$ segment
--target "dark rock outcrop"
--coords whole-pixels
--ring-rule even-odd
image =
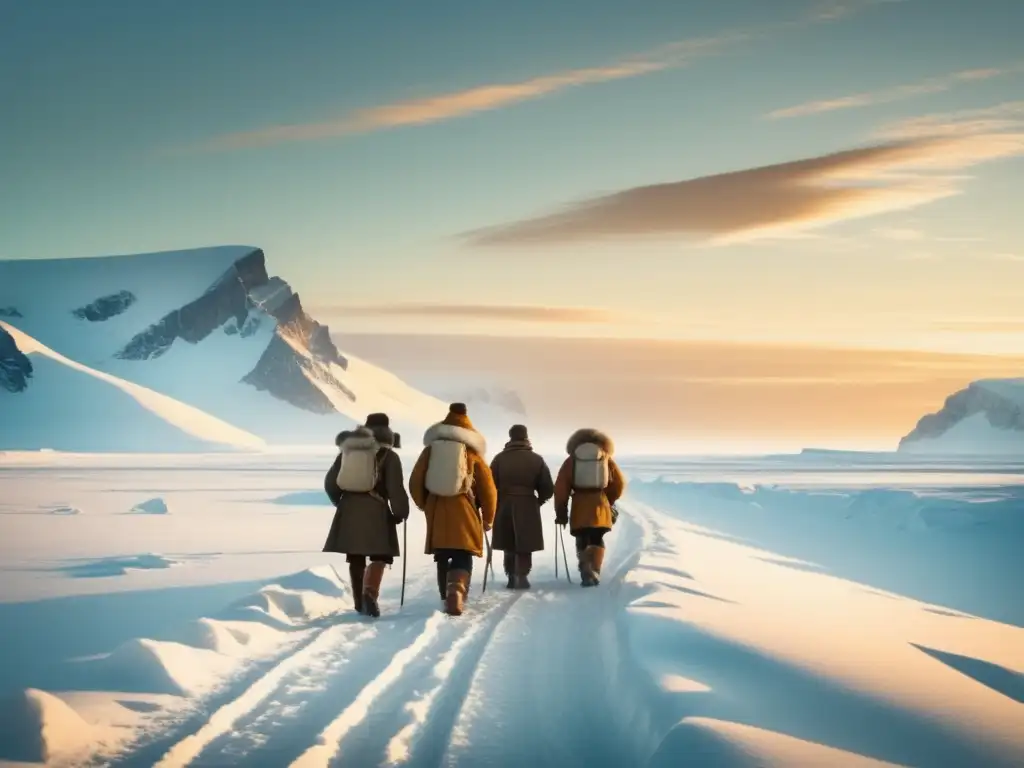
[[[123,313],[137,300],[135,295],[125,289],[116,293],[101,297],[87,305],[72,311],[73,316],[92,322],[102,322]]]
[[[143,360],[162,356],[177,339],[194,345],[219,328],[227,335],[252,336],[272,317],[277,325],[268,346],[253,369],[241,381],[306,411],[325,414],[337,412],[330,400],[309,378],[316,379],[334,388],[353,401],[356,396],[329,371],[332,364],[347,370],[348,362],[330,339],[329,330],[306,313],[297,294],[281,278],[268,276],[263,250],[256,249],[240,259],[200,297],[168,315],[133,338],[117,356],[129,360]]]
[[[4,329],[0,327],[0,388],[15,393],[24,391],[28,385],[28,380],[33,376],[33,367],[29,357],[20,351],[11,335]]]
[[[309,377],[316,378],[337,389],[352,401],[356,399],[354,394],[332,375],[326,366],[298,355],[292,346],[283,337],[279,329],[252,371],[244,377],[242,381],[279,399],[311,412],[323,414],[333,413],[337,410],[329,398],[310,381]]]
[[[268,282],[263,250],[256,249],[239,260],[200,297],[165,316],[159,321],[134,337],[117,356],[129,360],[145,360],[163,355],[178,338],[193,345],[199,342],[233,318],[238,328],[243,327],[250,310],[249,290]]]
[[[998,429],[1024,431],[1024,410],[1020,404],[1000,394],[992,388],[985,386],[985,382],[973,382],[966,388],[955,393],[946,399],[941,410],[935,413],[926,415],[920,419],[914,429],[900,440],[899,448],[902,449],[915,442],[938,438],[958,423],[969,417],[980,413],[984,414],[989,424]]]
[[[13,318],[22,318],[23,316],[21,312],[16,308],[12,306],[6,307],[0,307],[0,317]]]

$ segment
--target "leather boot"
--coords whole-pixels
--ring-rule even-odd
[[[380,589],[386,565],[382,562],[370,562],[365,573],[363,589],[364,614],[371,617],[379,617],[380,613],[378,601]]]
[[[597,583],[594,572],[593,561],[594,552],[597,548],[589,544],[581,553],[580,558],[581,586],[586,587],[595,586]]]
[[[366,566],[365,562],[359,562],[357,563],[349,563],[349,571],[354,607],[358,613],[363,613],[363,589],[364,573]]]
[[[441,601],[445,601],[447,594],[447,582],[448,566],[446,562],[442,561],[437,561],[436,566],[437,584]]]
[[[506,551],[503,559],[504,571],[508,580],[506,585],[508,589],[513,589],[516,585],[516,556],[514,552]]]
[[[463,612],[465,599],[468,593],[471,575],[469,571],[454,569],[448,572],[446,606],[446,614],[453,616],[460,616]]]
[[[515,588],[523,590],[530,589],[531,585],[527,577],[532,569],[532,553],[518,553],[515,557]]]
[[[602,568],[605,552],[605,548],[595,546],[591,555],[591,559],[592,581],[595,586],[600,583],[600,573]]]

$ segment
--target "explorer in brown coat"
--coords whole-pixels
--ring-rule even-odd
[[[336,443],[340,452],[325,477],[324,489],[337,510],[322,551],[346,554],[356,611],[374,617],[379,616],[379,593],[385,567],[401,555],[396,526],[409,516],[409,499],[404,487],[401,459],[393,449],[395,437],[386,414],[379,413],[368,416],[365,426],[339,434]],[[376,481],[369,491],[344,491],[339,486],[339,474],[344,456],[361,451],[366,452],[367,466],[371,460],[376,466]]]
[[[496,509],[496,493],[491,473],[485,459],[486,440],[474,427],[468,416],[465,404],[453,402],[445,419],[429,428],[424,435],[424,447],[410,475],[410,493],[414,502],[426,515],[426,554],[433,554],[437,564],[438,586],[450,615],[460,615],[469,589],[474,556],[483,556],[484,532],[492,528]]]
[[[532,553],[544,550],[541,508],[554,495],[554,486],[550,470],[542,457],[534,452],[525,426],[517,424],[510,428],[508,441],[503,450],[494,457],[490,467],[497,491],[498,504],[493,537],[493,549],[504,552],[504,570],[508,579],[507,588],[530,589],[528,576],[532,568]]]
[[[566,449],[569,455],[561,466],[555,484],[554,501],[558,525],[569,524],[571,534],[575,537],[582,587],[596,586],[599,582],[605,551],[603,536],[613,528],[615,514],[612,507],[623,495],[626,485],[624,476],[612,457],[615,447],[609,436],[599,430],[588,428],[578,430],[569,438]]]

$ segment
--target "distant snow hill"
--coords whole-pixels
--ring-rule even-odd
[[[922,417],[914,429],[900,441],[899,452],[918,453],[958,455],[1009,455],[1024,456],[1024,378],[979,380],[948,397],[940,411]]]
[[[0,450],[173,451],[255,449],[270,445],[332,444],[335,433],[377,411],[388,412],[397,431],[416,430],[445,416],[446,404],[409,386],[391,374],[337,349],[326,327],[310,317],[286,281],[268,274],[263,251],[254,247],[228,246],[172,252],[73,259],[0,261]]]

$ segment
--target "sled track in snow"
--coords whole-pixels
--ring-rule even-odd
[[[444,616],[432,588],[401,610],[372,621],[350,614],[304,638],[293,650],[256,669],[204,703],[202,710],[161,738],[112,764],[123,768],[245,765],[305,768],[332,766],[513,766],[587,759],[594,765],[635,764],[636,754],[623,754],[621,727],[603,667],[614,661],[619,651],[616,623],[622,580],[637,559],[644,539],[650,536],[649,523],[641,517],[620,526],[611,542],[602,586],[581,591],[574,569],[574,584],[538,582],[530,592],[507,592],[502,586],[482,596],[476,581],[462,618]],[[579,644],[581,627],[590,631],[591,646],[584,650]]]

